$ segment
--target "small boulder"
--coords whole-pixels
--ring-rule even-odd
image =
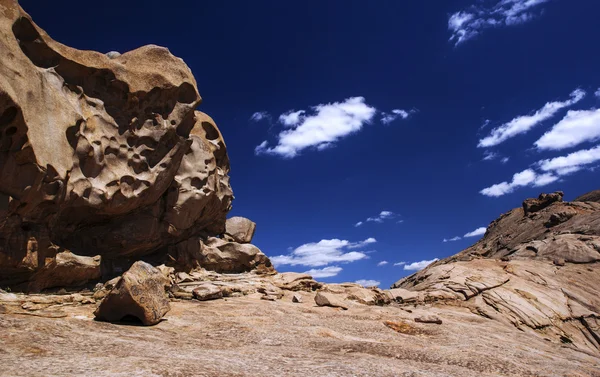
[[[322,292],[318,292],[315,297],[315,303],[319,306],[325,306],[342,308],[342,309],[346,310],[349,308],[339,298],[332,294]]]
[[[232,217],[227,219],[225,225],[225,239],[239,243],[245,244],[251,242],[255,232],[256,228],[256,223],[246,218],[242,217]]]
[[[208,283],[200,286],[196,288],[192,291],[194,298],[200,301],[205,301],[223,298],[223,293],[219,287],[213,284]]]
[[[295,303],[302,303],[303,301],[301,294],[295,293],[292,298],[292,302]]]
[[[414,318],[415,322],[421,323],[436,324],[440,325],[442,324],[442,320],[438,317],[434,315],[427,315],[423,316]]]
[[[115,322],[125,319],[137,318],[145,325],[156,325],[171,308],[164,288],[170,283],[160,270],[143,261],[137,261],[131,267],[121,278],[100,304],[94,314],[97,320]]]

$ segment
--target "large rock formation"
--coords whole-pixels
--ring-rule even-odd
[[[484,237],[473,246],[453,256],[435,263],[415,274],[398,281],[392,288],[405,289],[397,292],[399,302],[426,303],[465,306],[478,315],[513,325],[520,329],[571,344],[581,349],[596,353],[600,351],[600,253],[600,204],[595,202],[562,202],[562,193],[555,193],[524,201],[523,207],[512,210],[490,224]]]
[[[151,255],[166,258],[169,247],[187,239],[222,235],[225,230],[225,220],[233,198],[228,176],[229,162],[224,141],[215,123],[208,115],[195,110],[201,101],[193,75],[185,63],[162,47],[150,45],[122,54],[76,50],[54,41],[32,21],[15,0],[0,0],[0,285],[12,285],[27,281],[59,253],[69,249],[74,255],[101,256],[104,273],[109,275],[124,271],[137,259]]]

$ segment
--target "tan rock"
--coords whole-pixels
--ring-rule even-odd
[[[90,257],[79,256],[69,252],[60,252],[49,263],[32,276],[29,285],[29,290],[33,292],[38,292],[46,288],[74,286],[82,285],[90,281],[100,279],[101,275],[101,260],[100,256]]]
[[[192,290],[194,298],[200,301],[204,301],[218,299],[222,298],[223,294],[221,290],[217,285],[206,283]]]
[[[165,288],[169,282],[159,270],[144,262],[139,261],[134,263],[130,269],[124,274],[115,286],[100,304],[94,314],[97,320],[113,322],[136,318],[144,325],[152,325],[157,324],[166,313],[171,309],[165,292]]]
[[[30,281],[31,276],[44,267],[46,260],[65,250],[84,256],[101,255],[106,262],[106,274],[121,273],[108,267],[129,264],[131,259],[158,252],[166,262],[169,246],[193,237],[223,234],[233,195],[229,183],[229,162],[224,141],[214,121],[204,113],[195,110],[201,100],[194,77],[186,64],[163,47],[149,45],[121,54],[77,50],[56,42],[37,26],[15,0],[0,0],[0,147],[4,151],[0,161],[0,286],[13,285]]]
[[[237,216],[236,217],[232,217],[226,220],[225,229],[225,237],[234,242],[241,243],[251,243],[253,237],[256,229],[256,223],[246,218]]]
[[[331,307],[340,308],[346,310],[348,309],[348,306],[338,297],[331,293],[317,292],[315,299],[315,303],[319,306],[327,306]]]

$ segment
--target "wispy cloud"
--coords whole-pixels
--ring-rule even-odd
[[[439,260],[438,258],[435,258],[431,260],[424,260],[417,262],[410,263],[402,262],[395,264],[396,265],[403,265],[403,269],[407,271],[416,271],[424,269],[426,267],[432,263],[433,263]]]
[[[369,238],[359,242],[352,242],[345,240],[336,239],[322,240],[318,242],[304,244],[296,248],[289,254],[276,256],[270,258],[273,263],[278,266],[287,265],[300,265],[312,267],[319,267],[334,263],[348,263],[368,258],[367,251],[348,251],[362,248],[377,241],[373,238]]]
[[[584,98],[586,94],[582,89],[577,89],[571,93],[569,100],[563,101],[547,102],[542,108],[538,110],[532,115],[525,115],[519,116],[508,122],[492,130],[488,136],[480,140],[477,147],[490,147],[498,145],[511,138],[527,132],[542,122],[554,116],[561,109],[571,106]]]
[[[559,177],[550,173],[545,173],[541,174],[537,173],[532,169],[528,169],[515,174],[510,182],[502,182],[483,189],[479,192],[483,195],[493,197],[497,197],[511,193],[516,189],[520,187],[540,187],[551,183],[557,181]]]
[[[560,175],[567,175],[583,169],[589,165],[596,163],[600,161],[600,145],[590,149],[581,150],[568,154],[569,155],[539,161],[537,165],[541,170],[550,174],[554,173]]]
[[[596,141],[600,139],[600,110],[592,109],[593,110],[568,111],[565,117],[555,125],[538,140],[534,143],[539,150],[560,150],[576,146],[582,143]]]
[[[464,235],[465,238],[475,237],[484,235],[486,233],[487,229],[486,227],[481,227],[479,228],[478,228],[473,231],[469,232]]]
[[[382,223],[387,220],[395,218],[397,215],[391,211],[387,211],[386,210],[382,211],[377,215],[366,219],[365,222],[369,222]],[[360,221],[355,224],[355,227],[359,227],[363,225],[365,223],[362,221]],[[396,222],[399,223],[404,222],[401,220]]]
[[[448,28],[452,34],[450,40],[457,46],[471,39],[480,34],[486,29],[497,27],[517,25],[530,21],[539,13],[538,6],[550,0],[499,0],[492,6],[485,6],[481,3],[476,4],[471,6],[464,11],[460,11],[450,15],[448,22]]]
[[[385,261],[381,261],[376,265],[379,266],[383,266],[388,264],[388,261],[387,261],[383,260]]]
[[[298,111],[285,113],[280,120],[287,128],[279,133],[277,144],[271,148],[266,140],[255,148],[255,153],[281,156],[287,158],[294,158],[304,149],[312,147],[321,150],[331,147],[342,138],[361,130],[364,125],[371,122],[377,111],[374,107],[367,105],[363,97],[352,97],[344,101],[314,106],[310,111]]]
[[[381,115],[381,122],[386,125],[394,121],[399,118],[403,119],[407,119],[414,111],[415,110],[408,111],[400,109],[395,109],[390,112],[391,113],[382,112]]]
[[[449,242],[453,242],[458,241],[462,239],[460,236],[455,236],[455,237],[448,239],[444,238],[443,241],[445,243]]]
[[[356,284],[359,284],[365,287],[375,287],[380,285],[381,283],[379,282],[381,281],[360,279],[360,280],[355,281]]]
[[[594,94],[596,97],[600,98],[600,87]]]
[[[272,117],[266,111],[262,111],[260,112],[256,112],[250,117],[250,121],[257,122],[259,122],[265,119],[269,119]]]
[[[341,267],[337,266],[331,266],[320,269],[312,269],[305,272],[305,273],[310,275],[314,278],[325,278],[332,277],[337,275],[343,270]]]

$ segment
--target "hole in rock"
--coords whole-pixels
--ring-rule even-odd
[[[202,126],[206,134],[206,139],[210,140],[214,140],[219,138],[219,133],[217,130],[211,123],[207,122],[202,122]]]
[[[11,106],[4,111],[0,117],[0,127],[2,127],[9,124],[16,118],[18,111],[16,107],[12,106]]]

